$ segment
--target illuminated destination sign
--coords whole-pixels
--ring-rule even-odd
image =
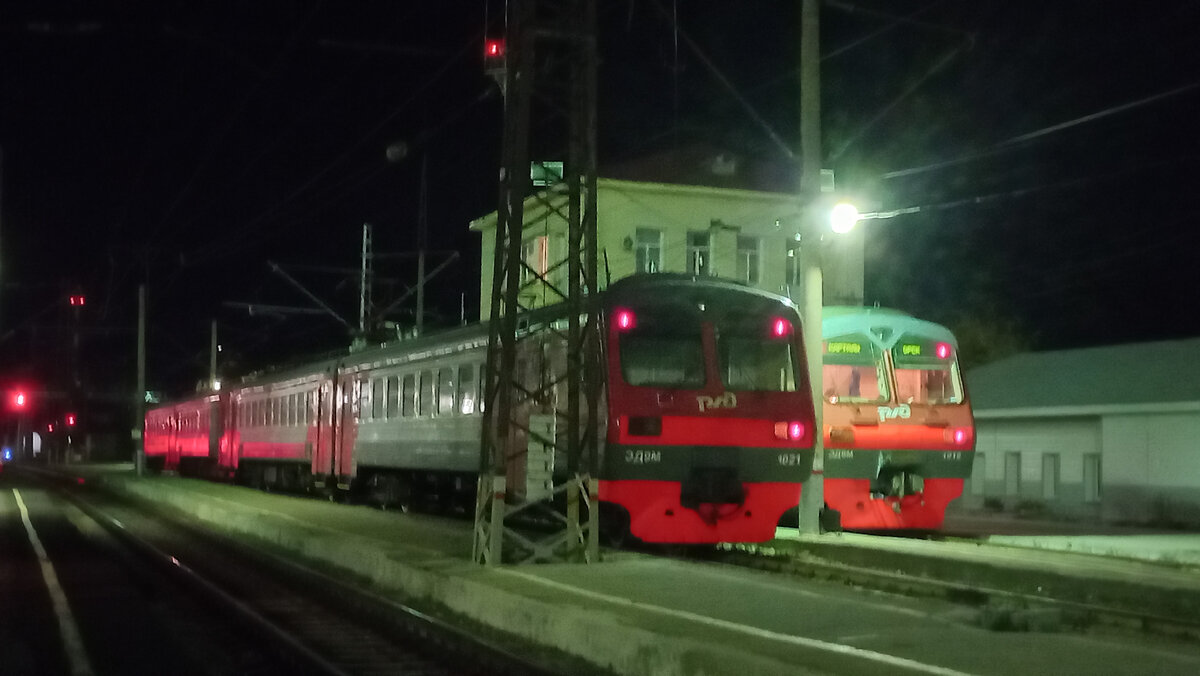
[[[826,343],[826,352],[829,354],[847,354],[856,355],[863,353],[863,348],[862,343],[846,341],[830,341]]]
[[[899,358],[904,357],[920,360],[947,360],[951,358],[954,349],[948,342],[922,341],[920,342],[902,342],[893,347],[893,354]]]

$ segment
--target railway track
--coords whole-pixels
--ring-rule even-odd
[[[72,490],[63,493],[84,512],[143,558],[198,596],[221,617],[256,637],[255,644],[271,655],[266,673],[294,673],[339,675],[410,674],[437,676],[461,674],[560,674],[530,656],[468,634],[439,619],[275,555],[241,545],[159,515],[148,515],[129,502],[107,502],[103,505]]]
[[[1087,631],[1104,629],[1143,632],[1192,641],[1200,641],[1200,594],[1147,585],[1119,584],[1093,579],[1081,579],[1047,571],[999,571],[996,566],[951,561],[921,560],[925,557],[874,553],[845,556],[823,548],[808,549],[765,545],[726,545],[696,556],[704,560],[909,596],[941,598],[974,610],[963,618],[984,628],[1001,631]]]

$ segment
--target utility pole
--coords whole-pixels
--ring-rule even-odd
[[[368,326],[369,314],[369,309],[372,302],[372,285],[371,244],[371,228],[370,224],[363,223],[362,235],[360,290],[359,333],[359,341],[365,341]]]
[[[416,312],[415,325],[416,335],[423,335],[423,326],[425,311],[425,272],[428,229],[427,214],[427,154],[422,154],[418,223],[418,258]]]
[[[819,0],[802,0],[801,9],[800,71],[801,201],[801,254],[804,273],[804,337],[814,410],[814,458],[811,476],[803,484],[800,509],[799,528],[801,533],[815,534],[820,532],[821,524],[820,516],[824,505],[824,442],[822,364],[822,330],[823,282],[821,262],[821,231],[817,209],[820,190],[821,149],[820,94]]]
[[[143,476],[145,463],[144,446],[145,395],[146,361],[146,284],[140,284],[138,291],[137,362],[137,381],[134,404],[136,441],[135,448],[135,472],[138,477]]]

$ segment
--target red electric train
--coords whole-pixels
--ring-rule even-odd
[[[801,484],[811,473],[814,424],[799,314],[788,299],[730,282],[657,273],[615,281],[599,297],[605,368],[603,442],[596,475],[604,520],[646,542],[699,543],[769,540],[783,514],[798,505]],[[145,450],[150,467],[234,477],[252,486],[285,489],[349,490],[370,502],[403,507],[429,500],[468,511],[476,496],[487,325],[475,325],[361,351],[276,374],[257,376],[220,393],[155,408],[146,414]],[[544,386],[543,373],[565,370],[565,347],[558,332],[541,332],[538,339],[519,343],[518,370],[530,390]],[[565,383],[557,384],[516,412],[521,417],[550,415],[566,402]],[[566,322],[563,307],[548,307],[530,314],[529,322]]]
[[[961,495],[972,468],[975,434],[970,403],[959,373],[956,339],[947,328],[888,308],[825,308],[822,323],[823,359],[824,494],[826,506],[840,513],[841,527],[854,530],[935,530],[941,527],[948,504]]]

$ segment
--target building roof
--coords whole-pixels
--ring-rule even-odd
[[[973,369],[965,375],[973,406],[978,417],[1042,416],[1075,414],[1084,415],[1108,412],[1170,410],[1200,410],[1200,338],[1193,338],[1056,351],[1023,353]]]

